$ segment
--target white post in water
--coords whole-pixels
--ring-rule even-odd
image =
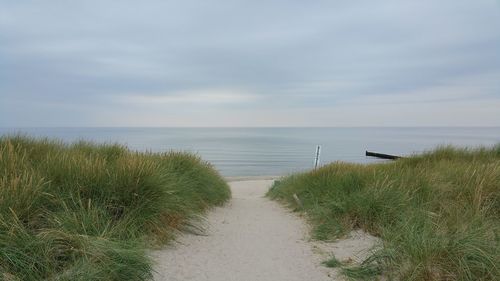
[[[320,156],[321,146],[320,145],[317,145],[315,157],[314,168],[315,170],[319,165],[320,160]]]

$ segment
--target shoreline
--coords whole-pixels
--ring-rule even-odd
[[[222,177],[228,182],[248,181],[261,180],[276,180],[286,176],[284,175],[280,175],[282,176],[277,175],[275,176],[230,176]]]

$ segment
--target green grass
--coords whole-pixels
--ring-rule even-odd
[[[466,149],[442,147],[430,152],[388,163],[361,165],[337,162],[310,172],[289,176],[276,183],[267,195],[272,198],[287,202],[301,212],[306,212],[313,226],[313,237],[324,240],[340,238],[354,229],[362,229],[381,238],[384,246],[360,265],[341,269],[347,276],[355,280],[375,280],[381,271],[391,280],[500,280],[500,144],[492,148]],[[297,206],[294,193],[301,199],[302,207]]]
[[[151,261],[147,254],[148,248],[168,242],[177,232],[184,230],[197,230],[197,222],[204,211],[213,206],[223,204],[230,196],[229,188],[223,179],[209,164],[190,154],[173,152],[161,154],[133,152],[120,145],[101,145],[84,142],[69,144],[47,139],[34,139],[22,136],[0,137],[0,280],[55,280],[150,280],[152,275]]]
[[[332,257],[322,263],[327,267],[334,268],[341,267],[342,265],[342,263],[333,256]]]

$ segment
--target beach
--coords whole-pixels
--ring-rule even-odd
[[[205,224],[207,228],[203,234],[182,234],[175,242],[163,249],[152,253],[156,262],[155,273],[155,281],[178,281],[182,280],[205,281],[248,281],[257,280],[264,281],[343,280],[334,269],[330,269],[320,264],[335,251],[335,255],[344,259],[362,259],[377,240],[363,233],[358,233],[353,237],[333,243],[313,242],[309,236],[309,227],[303,218],[296,215],[279,203],[270,200],[264,197],[274,179],[252,179],[248,178],[231,179],[230,185],[233,197],[226,206],[216,208],[209,213]]]

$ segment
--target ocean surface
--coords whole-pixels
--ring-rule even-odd
[[[365,156],[365,150],[398,155],[409,155],[431,149],[439,145],[451,145],[472,147],[494,145],[500,142],[500,128],[458,128],[454,127],[438,128],[281,128],[121,128],[0,128],[0,135],[20,133],[38,137],[52,137],[71,142],[83,139],[103,143],[119,143],[127,145],[133,150],[161,152],[172,150],[188,151],[197,154],[214,165],[225,176],[249,176],[284,175],[293,172],[311,169],[314,163],[316,146],[321,144],[320,165],[336,161],[344,161],[360,163],[384,161]]]

